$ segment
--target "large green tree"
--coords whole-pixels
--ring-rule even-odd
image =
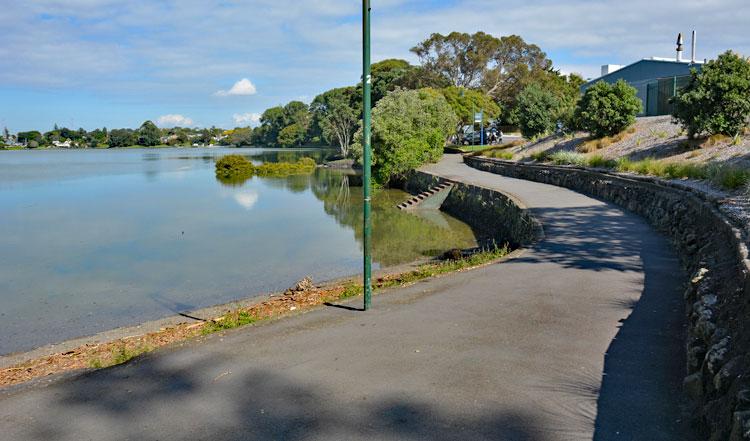
[[[480,110],[484,112],[484,122],[486,123],[499,117],[501,113],[500,107],[490,97],[481,91],[452,86],[440,90],[441,92],[459,119],[459,122],[456,128],[457,130],[466,125],[473,124],[474,120],[474,113],[479,112]]]
[[[264,111],[260,119],[261,126],[263,129],[261,133],[262,135],[261,143],[267,145],[275,145],[277,142],[278,134],[286,125],[286,114],[284,108],[281,106],[275,106]]]
[[[440,92],[430,89],[422,90],[397,90],[390,93],[377,104],[373,110],[372,131],[373,165],[373,177],[381,184],[386,184],[393,178],[397,178],[427,162],[435,162],[441,158],[446,140],[453,134],[459,119]],[[361,137],[362,127],[355,136],[356,141],[351,148],[357,161],[361,161],[362,151]]]
[[[361,110],[361,99],[355,87],[344,87],[330,90],[317,96],[310,105],[313,116],[314,126],[319,127],[325,140],[331,145],[335,142],[343,156],[348,156],[353,134],[356,130]]]
[[[137,132],[137,139],[138,145],[143,146],[155,146],[160,144],[161,133],[157,126],[151,121],[147,119],[140,127]]]
[[[553,64],[538,46],[527,43],[519,36],[513,35],[497,38],[483,32],[472,34],[453,32],[447,35],[436,33],[411,49],[419,58],[424,69],[433,74],[439,75],[447,79],[455,86],[480,89],[495,99],[505,108],[513,108],[518,94],[529,82],[528,78],[550,69]]]
[[[305,136],[307,132],[306,128],[297,123],[292,123],[281,130],[277,140],[279,146],[284,148],[299,147],[305,142]]]
[[[19,143],[24,143],[28,144],[32,142],[36,142],[38,146],[43,140],[42,134],[38,131],[33,131],[19,132],[17,135],[17,139]]]
[[[109,134],[109,147],[123,147],[130,146],[136,144],[138,138],[136,134],[133,130],[129,129],[112,129]]]
[[[700,73],[692,71],[690,83],[674,98],[674,119],[685,127],[690,137],[701,135],[723,134],[733,136],[739,133],[743,127],[747,127],[750,116],[750,61],[730,51],[728,51],[704,65]]]

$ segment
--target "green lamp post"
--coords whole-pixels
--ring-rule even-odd
[[[371,305],[372,286],[371,281],[371,162],[371,86],[372,88],[370,49],[370,0],[363,0],[363,108],[363,192],[364,236],[363,240],[364,256],[363,288],[364,294],[364,311],[370,310]]]

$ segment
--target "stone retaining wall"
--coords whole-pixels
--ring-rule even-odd
[[[529,213],[523,203],[499,191],[462,183],[453,182],[454,185],[440,209],[463,221],[471,227],[481,246],[502,245],[507,243],[514,248],[532,243],[541,232],[539,224]],[[404,189],[412,194],[416,194],[443,183],[452,182],[431,174],[417,171],[411,174],[402,185]]]
[[[717,201],[711,196],[688,187],[654,178],[625,175],[576,167],[529,164],[466,156],[466,164],[477,169],[512,177],[564,187],[614,203],[642,216],[653,226],[670,237],[680,254],[683,264],[692,276],[685,291],[686,312],[688,319],[686,342],[687,363],[684,384],[686,395],[690,398],[696,429],[704,438],[712,441],[727,440],[735,441],[750,440],[750,288],[750,264],[747,251],[747,241],[740,229],[717,209]]]

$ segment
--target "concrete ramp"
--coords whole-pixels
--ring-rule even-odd
[[[423,209],[439,209],[449,194],[454,184],[449,182],[446,182],[431,188],[428,190],[412,197],[406,201],[398,205],[397,208],[404,210]]]

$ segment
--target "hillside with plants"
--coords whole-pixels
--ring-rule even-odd
[[[572,112],[559,112],[544,90],[528,88],[520,95],[520,124],[526,140],[487,149],[476,154],[500,159],[594,167],[667,178],[709,182],[718,190],[747,192],[750,185],[750,61],[732,52],[727,52],[705,65],[701,73],[693,72],[690,83],[673,98],[673,116],[635,118],[641,109],[635,89],[623,82],[612,84],[600,82],[589,88],[576,104]]]

